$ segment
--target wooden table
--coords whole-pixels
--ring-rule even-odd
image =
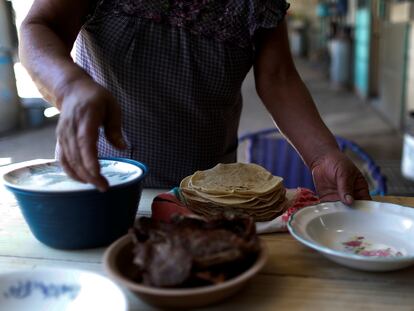
[[[271,253],[268,263],[258,276],[253,279],[245,289],[232,298],[206,310],[255,310],[259,311],[270,310],[335,310],[414,310],[414,268],[390,273],[369,273],[352,270],[338,265],[329,261],[316,252],[301,245],[286,233],[261,236]],[[12,196],[0,184],[0,273],[21,269],[34,269],[44,267],[63,267],[84,269],[103,273],[101,261],[104,249],[97,249],[78,251],[62,251],[49,248],[36,240],[29,230]],[[161,191],[153,190],[145,190],[140,205],[140,212],[147,213],[153,197]],[[155,310],[134,296],[127,293],[130,304],[130,310]],[[414,198],[390,197],[376,198],[376,200],[397,203],[414,207]]]

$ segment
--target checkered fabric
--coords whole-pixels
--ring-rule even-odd
[[[126,11],[122,9],[122,3],[152,3],[156,1],[124,0],[103,0],[97,7],[94,14],[85,24],[78,37],[76,61],[99,83],[108,89],[117,99],[122,109],[123,132],[128,145],[127,150],[117,150],[108,143],[101,132],[98,144],[99,156],[115,156],[132,158],[149,165],[149,174],[145,182],[146,187],[172,187],[178,185],[181,179],[197,170],[202,170],[212,167],[219,162],[226,163],[236,161],[237,133],[242,105],[241,85],[253,62],[254,54],[253,45],[232,45],[242,37],[252,39],[251,29],[261,28],[259,24],[249,25],[249,14],[239,15],[239,24],[230,24],[226,27],[238,27],[244,22],[248,27],[227,30],[235,35],[231,40],[220,40],[220,36],[205,35],[189,30],[189,22],[182,27],[147,17],[142,9]],[[267,11],[262,27],[276,27],[286,9],[286,1],[275,1],[280,7],[272,15]],[[254,0],[227,1],[216,0],[217,3],[239,3],[238,12],[249,12],[258,6]],[[172,3],[178,2],[189,3],[201,0],[187,1],[166,1]],[[223,10],[228,7],[220,5]],[[174,6],[175,14],[178,7]],[[193,20],[194,25],[199,24]]]
[[[101,4],[100,9],[113,14],[122,14],[150,19],[159,23],[166,23],[178,27],[184,28],[188,31],[194,34],[199,34],[220,41],[243,47],[249,47],[252,43],[251,39],[258,28],[272,28],[283,18],[289,6],[285,0],[167,0],[113,0],[111,1],[105,1]]]

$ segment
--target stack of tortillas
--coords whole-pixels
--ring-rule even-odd
[[[209,218],[223,213],[229,211],[244,213],[254,218],[255,221],[268,221],[273,219],[283,213],[286,206],[286,190],[283,184],[281,177],[274,176],[264,168],[256,164],[236,163],[230,164],[218,164],[213,168],[203,171],[198,171],[182,180],[180,186],[188,208],[193,212],[199,215]]]

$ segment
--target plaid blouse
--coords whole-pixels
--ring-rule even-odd
[[[282,20],[288,7],[284,0],[104,0],[99,2],[83,26],[76,43],[77,50],[76,62],[88,72],[94,80],[112,92],[122,108],[122,129],[128,146],[127,150],[118,150],[107,142],[102,130],[98,142],[99,156],[125,157],[135,159],[149,165],[149,174],[145,181],[145,187],[169,188],[178,185],[181,179],[197,171],[212,167],[219,162],[227,163],[236,161],[237,133],[242,106],[241,85],[253,63],[254,55],[254,34],[260,28],[274,28]]]

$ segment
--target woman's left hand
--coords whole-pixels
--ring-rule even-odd
[[[345,154],[338,150],[335,150],[323,156],[315,161],[311,167],[316,190],[322,202],[331,201],[341,201],[345,204],[349,205],[353,203],[354,199],[370,200],[371,198],[369,193],[368,184],[360,171]]]

